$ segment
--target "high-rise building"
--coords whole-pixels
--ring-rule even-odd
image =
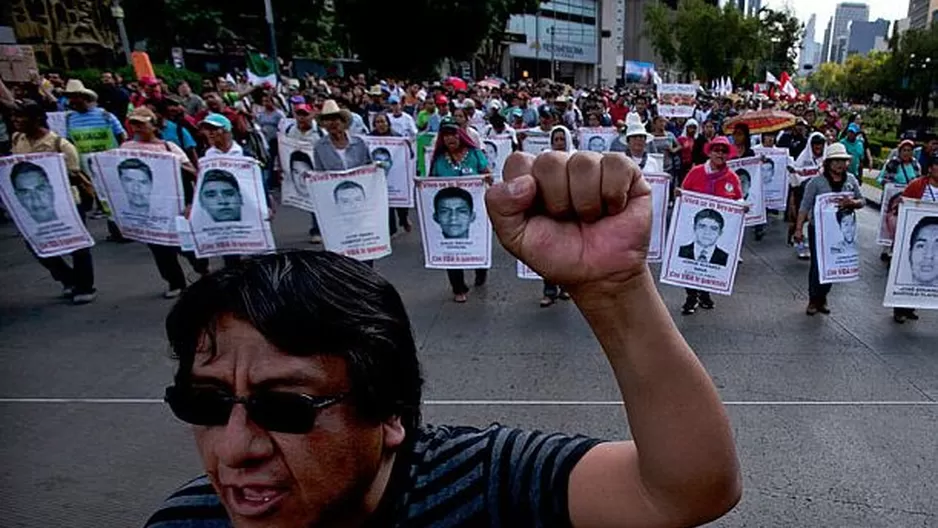
[[[849,28],[849,36],[846,48],[846,55],[857,54],[865,56],[877,47],[877,43],[882,46],[881,42],[886,39],[889,31],[890,22],[881,18],[871,22],[859,21],[852,21]]]
[[[798,67],[799,73],[806,74],[810,72],[816,65],[815,58],[818,54],[817,50],[818,44],[814,39],[815,37],[816,15],[812,14],[805,26],[804,34],[800,51]]]
[[[850,23],[854,21],[861,21],[865,22],[869,21],[869,6],[864,3],[843,2],[837,4],[831,33],[830,58],[831,62],[843,62],[847,54],[847,44],[849,40],[849,31]]]
[[[832,25],[833,21],[833,17],[830,17],[827,24],[823,37],[821,45],[820,58],[819,63],[829,62],[830,58],[830,49]]]
[[[938,21],[938,0],[910,0],[908,12],[909,24],[909,29],[924,29],[934,22]]]
[[[756,16],[761,8],[762,0],[748,0],[748,7],[747,16]]]

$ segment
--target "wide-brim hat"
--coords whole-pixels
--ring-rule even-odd
[[[627,139],[633,136],[644,136],[647,140],[653,138],[652,134],[648,133],[644,126],[640,123],[629,123],[624,134]]]
[[[825,161],[830,160],[852,160],[852,156],[847,151],[844,145],[840,143],[833,143],[826,148],[824,156]]]
[[[332,99],[327,99],[323,104],[322,109],[317,116],[317,120],[321,121],[325,118],[335,116],[339,116],[347,125],[351,123],[352,117],[350,111],[341,109],[336,101]]]
[[[704,154],[708,156],[714,146],[721,145],[727,147],[729,152],[729,157],[734,158],[738,156],[738,152],[735,146],[724,136],[718,136],[705,144],[704,149]]]
[[[64,92],[65,96],[76,95],[81,95],[89,98],[93,100],[97,100],[98,96],[96,92],[85,87],[82,81],[75,79],[70,79],[67,83]]]

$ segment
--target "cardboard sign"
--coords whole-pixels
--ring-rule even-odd
[[[6,82],[29,82],[34,75],[38,74],[38,69],[33,48],[25,45],[0,45],[0,79]]]

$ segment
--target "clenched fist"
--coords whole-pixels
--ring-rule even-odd
[[[577,152],[572,155],[564,152],[547,152],[535,157],[531,154],[516,152],[509,157],[504,168],[504,182],[489,188],[486,197],[487,208],[496,233],[504,247],[547,280],[571,288],[587,285],[613,286],[627,281],[647,269],[645,261],[650,237],[652,210],[651,188],[643,178],[640,169],[622,154],[612,153]]]

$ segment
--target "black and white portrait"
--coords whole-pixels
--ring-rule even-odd
[[[846,254],[853,254],[857,252],[856,238],[857,234],[857,219],[854,210],[840,209],[834,214],[840,231],[841,239],[833,243],[830,248],[831,255]]]
[[[295,194],[302,198],[309,198],[309,193],[306,184],[306,175],[313,171],[313,163],[309,155],[301,150],[293,150],[289,156],[289,177]]]
[[[151,167],[140,159],[134,158],[127,158],[117,165],[118,180],[127,202],[127,208],[125,212],[141,216],[145,216],[149,214],[153,181],[153,175]]]
[[[916,222],[908,239],[908,261],[912,282],[919,286],[938,287],[938,216],[926,216]]]
[[[374,149],[371,153],[373,161],[383,170],[386,177],[393,166],[393,158],[390,151],[386,148],[380,147]]]
[[[37,164],[27,161],[22,161],[13,166],[10,173],[10,182],[17,201],[35,223],[41,224],[59,220],[55,207],[55,194],[54,189],[45,170]]]
[[[607,150],[607,146],[606,141],[602,136],[597,135],[592,137],[588,140],[587,146],[587,150],[594,152],[603,152]]]
[[[716,210],[707,208],[701,210],[694,216],[693,223],[694,240],[688,244],[682,245],[679,249],[679,257],[700,262],[704,262],[721,266],[727,266],[729,254],[717,245],[725,226],[724,217]]]
[[[207,170],[203,175],[199,193],[199,199],[202,207],[214,222],[240,222],[242,218],[242,208],[244,202],[239,184],[234,175],[224,170],[218,169]]]
[[[361,212],[365,208],[367,197],[363,186],[353,181],[347,180],[341,182],[334,187],[333,192],[333,199],[340,215],[349,215]]]
[[[444,239],[468,239],[470,234],[470,226],[476,219],[472,194],[465,190],[457,187],[450,187],[440,190],[433,198],[433,220],[440,226]]]

